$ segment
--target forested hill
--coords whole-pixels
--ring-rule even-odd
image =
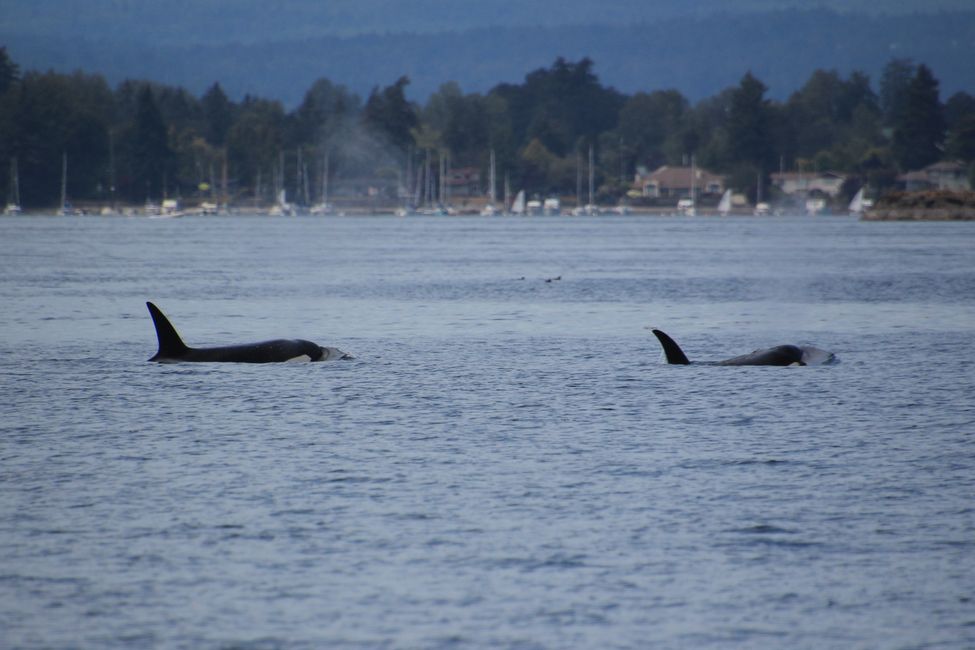
[[[402,32],[435,33],[491,27],[591,25],[630,25],[674,18],[702,17],[718,13],[733,15],[815,7],[874,16],[884,14],[931,13],[971,9],[971,0],[817,0],[813,4],[807,0],[702,0],[528,0],[238,0],[3,0],[0,15],[0,31],[60,38],[68,41],[85,36],[99,40],[126,38],[147,44],[253,43],[312,37]]]
[[[390,33],[382,35],[320,36],[241,44],[220,43],[228,35],[220,29],[219,15],[210,20],[213,43],[142,42],[114,40],[80,28],[71,38],[36,27],[20,29],[5,20],[0,42],[24,68],[100,72],[113,84],[127,78],[144,78],[181,86],[200,94],[217,79],[233,98],[247,93],[277,98],[294,107],[313,80],[324,77],[361,95],[407,74],[412,81],[408,94],[421,101],[446,81],[457,81],[466,92],[483,92],[501,82],[517,82],[529,71],[545,65],[558,56],[594,59],[600,79],[624,92],[673,87],[694,101],[736,84],[749,69],[768,86],[771,98],[787,98],[815,69],[861,70],[876,79],[884,65],[894,57],[926,63],[939,78],[946,94],[975,87],[975,12],[884,15],[844,13],[829,10],[787,11],[672,18],[632,25],[522,27],[492,27],[440,33]],[[38,8],[57,0],[37,1]]]

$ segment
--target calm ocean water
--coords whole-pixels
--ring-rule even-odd
[[[488,218],[187,218],[175,220],[34,217],[0,221],[0,648],[973,648],[975,635],[975,223],[862,223],[848,219]],[[144,301],[158,303],[190,345],[216,345],[283,337],[305,338],[351,352],[356,360],[318,364],[150,364],[157,343]],[[717,360],[778,343],[812,344],[837,353],[838,365],[801,368],[667,366],[647,325],[674,335],[692,359]]]

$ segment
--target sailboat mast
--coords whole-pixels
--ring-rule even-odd
[[[329,164],[329,153],[327,149],[324,154],[322,180],[322,195],[321,202],[326,205],[328,200]]]
[[[591,144],[589,148],[588,163],[589,178],[588,181],[588,197],[590,206],[594,205],[594,152]]]
[[[446,160],[444,150],[439,150],[438,169],[439,177],[438,182],[438,200],[441,205],[446,205]]]
[[[413,146],[412,144],[408,146],[406,161],[406,168],[405,189],[407,197],[407,203],[411,202],[414,194],[413,171],[413,161],[414,153]]]
[[[67,157],[66,152],[63,152],[62,157],[62,172],[61,195],[61,206],[62,210],[66,205],[67,199],[66,189],[67,167]]]
[[[222,150],[221,173],[221,192],[222,202],[225,206],[229,202],[228,185],[228,160],[226,147]]]
[[[433,201],[432,196],[432,189],[433,187],[431,170],[432,164],[432,153],[429,147],[426,151],[426,160],[424,170],[425,179],[424,188],[424,204],[431,205]]]
[[[116,174],[115,163],[114,138],[112,130],[109,130],[109,182],[111,205],[113,209],[117,208],[116,193]]]
[[[576,203],[577,207],[581,207],[582,197],[582,168],[581,153],[576,149],[576,168],[577,172],[576,177]]]
[[[492,148],[490,152],[489,191],[489,197],[492,207],[496,202],[496,170],[495,166],[496,162],[495,155],[495,150]]]
[[[299,145],[297,148],[296,156],[295,197],[295,203],[301,203],[303,198],[302,191],[302,168],[303,164],[302,157],[302,150]]]
[[[12,182],[13,204],[19,207],[20,203],[19,190],[19,180],[18,161],[17,157],[13,157],[12,162]]]

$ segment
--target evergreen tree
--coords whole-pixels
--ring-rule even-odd
[[[131,197],[138,200],[141,193],[143,198],[160,198],[166,191],[164,180],[168,183],[167,174],[172,154],[168,144],[168,131],[150,86],[145,84],[138,96],[135,121],[131,146],[132,170],[134,183],[131,189]]]
[[[7,53],[6,47],[0,47],[0,95],[2,95],[15,83],[19,80],[19,67],[12,61]]]
[[[906,105],[908,88],[915,73],[915,65],[909,59],[893,59],[885,67],[880,80],[880,107],[882,111],[885,125],[892,126],[901,118]]]
[[[769,101],[763,97],[768,88],[749,72],[745,76],[732,94],[727,126],[729,151],[732,160],[736,163],[746,163],[760,169],[766,169],[772,154],[772,144],[770,138],[771,114]]]
[[[945,113],[946,125],[948,130],[946,138],[946,152],[949,157],[969,163],[975,162],[975,96],[965,92],[957,92],[945,103]]]
[[[211,145],[221,147],[225,145],[227,133],[232,125],[234,117],[234,106],[222,89],[219,83],[214,83],[201,98],[204,124],[204,136]]]
[[[413,143],[412,131],[419,123],[416,113],[405,97],[405,88],[410,82],[408,77],[402,76],[392,85],[381,90],[373,90],[365,106],[363,116],[364,123],[375,133],[380,134],[401,152],[405,152],[409,145]]]
[[[615,128],[625,98],[615,90],[602,86],[593,72],[593,61],[585,57],[576,64],[559,57],[550,68],[535,70],[527,75],[523,85],[496,89],[508,95],[517,134],[525,143],[537,138],[552,153],[561,156],[573,151],[580,138],[594,144],[600,133]]]
[[[669,161],[675,163],[685,154],[690,153],[682,136],[689,107],[688,101],[676,89],[649,93],[638,93],[628,99],[619,112],[619,122],[618,131],[627,149],[635,158],[637,162],[655,168]]]
[[[957,92],[949,98],[945,105],[944,115],[947,129],[952,130],[960,123],[972,117],[975,117],[975,97],[966,92]]]
[[[895,123],[893,146],[895,158],[903,170],[920,169],[940,159],[945,132],[944,110],[939,98],[939,84],[928,67],[920,64],[907,89],[903,111]]]
[[[949,134],[946,147],[946,151],[950,157],[967,163],[975,162],[975,114],[972,114],[959,121]]]
[[[295,140],[304,144],[335,145],[334,140],[341,138],[343,133],[351,128],[351,122],[357,118],[362,109],[361,100],[358,96],[352,93],[344,86],[334,84],[326,79],[317,79],[307,91],[302,102],[294,113]]]

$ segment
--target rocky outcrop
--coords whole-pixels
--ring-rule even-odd
[[[894,193],[884,196],[861,217],[864,220],[975,220],[975,192],[964,192],[944,190]]]

